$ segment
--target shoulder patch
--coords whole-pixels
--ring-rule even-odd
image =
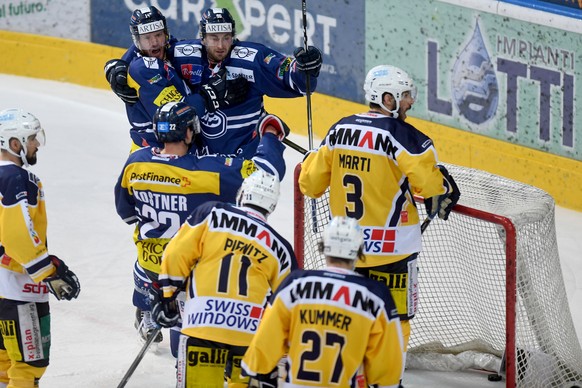
[[[276,54],[271,53],[268,55],[263,59],[264,63],[269,64],[273,57],[274,59],[275,55]]]
[[[160,74],[158,74],[148,80],[147,82],[150,84],[153,84],[159,82],[162,78]]]
[[[248,61],[253,62],[258,51],[259,50],[251,48],[245,47],[241,47],[237,46],[235,47],[234,47],[231,53],[231,58],[236,59],[240,59]]]
[[[144,57],[142,58],[145,66],[150,69],[160,69],[157,58],[151,57]]]
[[[181,45],[176,45],[174,49],[174,57],[201,57],[201,45],[193,44],[179,44]]]

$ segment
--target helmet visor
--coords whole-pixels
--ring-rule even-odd
[[[32,135],[28,137],[27,141],[29,142],[37,140],[39,144],[38,147],[45,146],[46,142],[46,138],[45,134],[44,129],[41,128],[39,131]]]

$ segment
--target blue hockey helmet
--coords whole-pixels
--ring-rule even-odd
[[[226,8],[208,8],[203,14],[200,23],[201,37],[204,39],[207,33],[230,33],[233,37],[235,34],[235,20]]]
[[[153,130],[159,142],[166,143],[183,141],[186,137],[187,129],[191,128],[196,136],[200,133],[200,124],[195,109],[183,102],[170,102],[158,108],[154,115],[153,122]]]
[[[140,43],[139,36],[145,34],[161,30],[163,30],[166,37],[166,44],[169,40],[169,34],[166,19],[162,13],[154,6],[148,6],[150,7],[145,7],[134,10],[131,16],[129,26],[133,41],[136,47],[140,50],[142,50]]]

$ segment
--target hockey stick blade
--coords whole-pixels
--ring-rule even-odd
[[[287,138],[284,138],[282,142],[291,148],[303,154],[304,156],[307,152],[307,150]]]
[[[158,328],[149,336],[147,340],[142,347],[140,351],[117,387],[118,388],[123,388],[127,383],[137,367],[143,358],[145,354],[154,340],[158,335],[162,328]]]

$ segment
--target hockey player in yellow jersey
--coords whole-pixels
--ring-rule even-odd
[[[266,223],[266,218],[275,208],[279,195],[279,178],[258,169],[244,180],[238,194],[237,205],[220,202],[209,202],[198,207],[190,216],[167,246],[163,255],[159,280],[161,293],[155,293],[152,314],[160,325],[164,327],[173,325],[180,317],[175,301],[176,293],[181,289],[186,289],[186,299],[182,321],[182,333],[178,353],[177,376],[177,387],[212,387],[223,388],[225,373],[230,388],[247,386],[248,378],[242,378],[240,366],[242,357],[258,326],[268,296],[297,265],[294,253],[289,243]]]
[[[345,117],[333,125],[318,149],[308,154],[302,165],[299,183],[302,192],[309,197],[320,197],[329,186],[330,193],[330,209],[333,216],[342,215],[356,218],[364,230],[364,250],[367,260],[356,264],[358,272],[387,284],[392,292],[402,323],[406,349],[410,333],[409,319],[413,318],[417,310],[418,299],[416,259],[421,249],[421,232],[419,218],[413,195],[424,196],[429,217],[438,216],[446,220],[452,208],[460,196],[458,188],[444,167],[439,165],[432,140],[413,126],[405,122],[407,112],[415,101],[416,88],[406,72],[393,66],[381,65],[371,69],[367,74],[364,85],[365,96],[370,108],[368,112]]]
[[[44,144],[44,131],[34,115],[19,109],[0,110],[0,387],[17,388],[36,388],[49,363],[49,352],[51,344],[50,329],[49,292],[59,299],[71,300],[79,295],[80,287],[77,277],[59,258],[48,253],[46,241],[47,221],[43,185],[37,176],[23,167],[36,164],[38,148]]]
[[[118,214],[128,224],[136,224],[134,239],[139,254],[134,269],[135,288],[132,302],[137,309],[135,326],[141,339],[145,341],[157,328],[151,317],[149,292],[152,282],[157,280],[164,248],[193,210],[198,206],[208,201],[234,202],[239,188],[246,177],[260,167],[282,180],[285,173],[283,154],[285,147],[281,141],[289,131],[286,125],[274,115],[265,115],[258,120],[256,132],[261,141],[251,160],[216,155],[208,156],[198,156],[188,152],[200,134],[200,125],[194,108],[183,102],[170,102],[157,109],[153,121],[154,133],[164,148],[148,147],[137,150],[129,156],[115,187],[115,201]],[[171,352],[176,355],[179,330],[171,332]],[[159,331],[154,342],[162,342],[162,335]]]
[[[355,219],[347,217],[334,217],[325,229],[321,246],[326,259],[326,268],[319,270],[295,271],[285,279],[271,298],[258,330],[243,359],[242,367],[245,373],[260,381],[274,369],[283,355],[287,375],[282,377],[286,387],[365,387],[369,386],[397,387],[401,378],[403,359],[403,339],[398,316],[390,291],[385,285],[354,272],[355,261],[363,258],[363,239],[362,230]]]

